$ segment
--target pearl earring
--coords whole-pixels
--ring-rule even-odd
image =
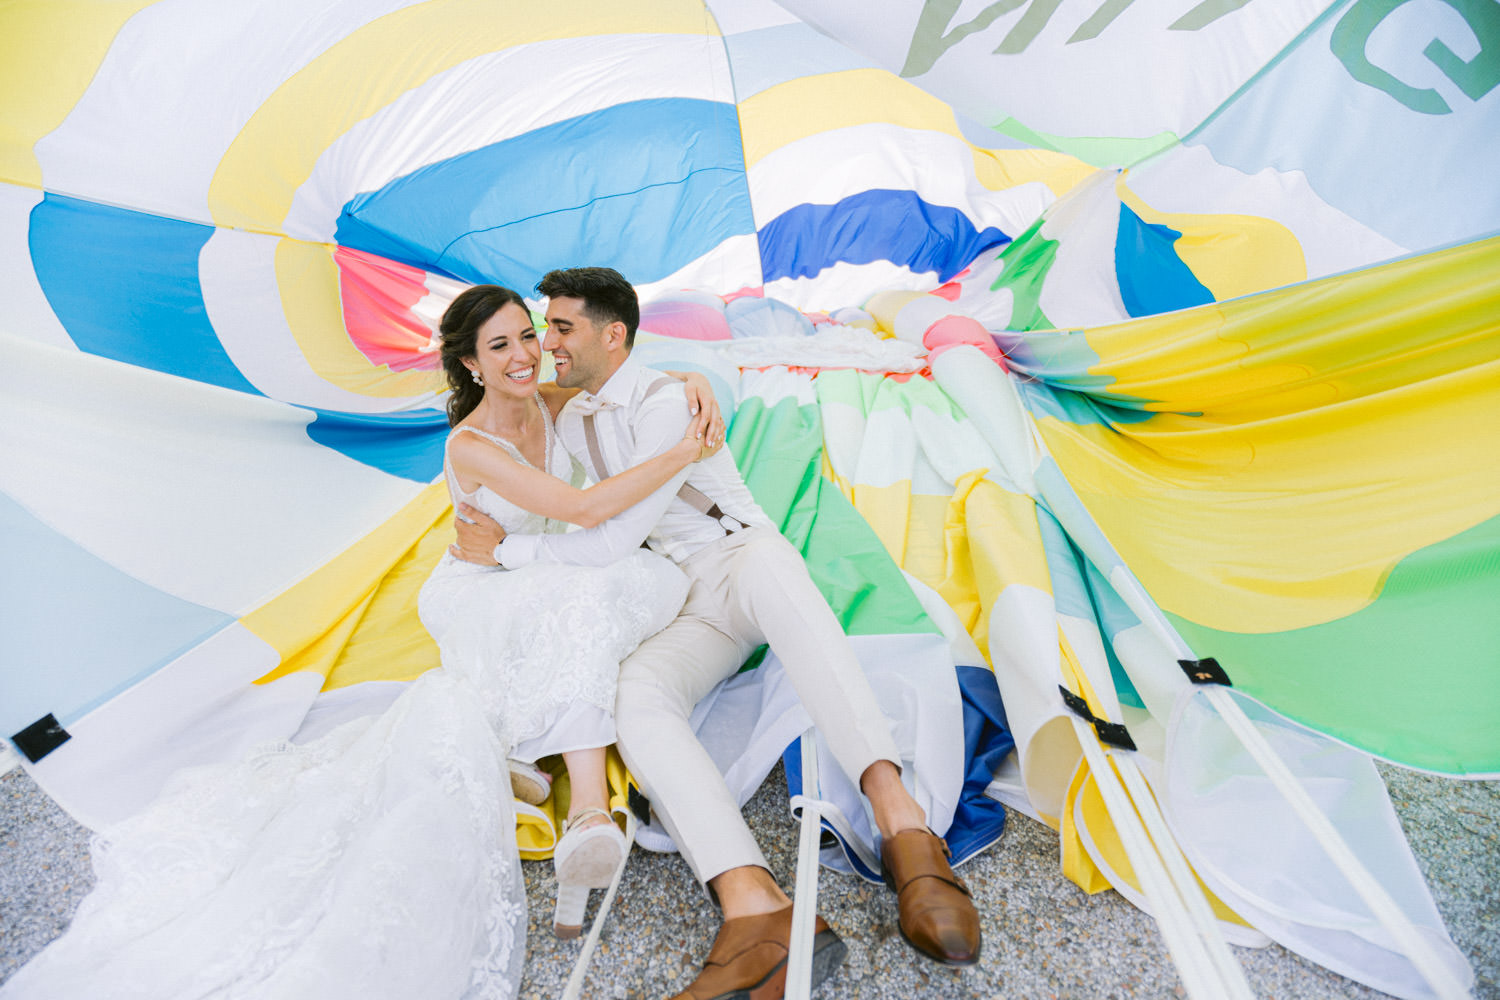
[[[484,382],[479,372],[471,369],[471,376],[472,380],[476,385],[483,386]]]

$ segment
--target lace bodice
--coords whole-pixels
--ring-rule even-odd
[[[528,467],[533,467],[516,444],[506,439],[473,427],[463,426],[452,430],[445,444],[444,465],[445,480],[455,507],[460,502],[468,503],[498,522],[507,533],[524,534],[559,533],[567,529],[566,523],[527,511],[482,485],[472,492],[463,491],[449,461],[448,447],[460,433],[472,433],[499,446],[516,461]],[[544,471],[575,486],[582,485],[582,470],[558,441],[550,411],[539,393],[533,397],[542,415],[545,440],[544,449]]]

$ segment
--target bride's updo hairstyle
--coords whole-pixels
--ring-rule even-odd
[[[484,387],[475,382],[464,361],[477,355],[477,335],[480,327],[508,304],[515,304],[530,315],[524,300],[514,290],[497,285],[485,284],[471,287],[456,297],[444,313],[439,326],[441,360],[451,394],[447,406],[447,415],[451,426],[455,426],[473,410],[483,398]]]

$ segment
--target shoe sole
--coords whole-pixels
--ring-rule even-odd
[[[608,888],[622,860],[621,842],[612,837],[601,836],[585,841],[573,850],[556,870],[557,892],[553,927],[555,936],[565,940],[577,937],[581,932],[590,890]]]
[[[525,803],[538,806],[545,802],[551,791],[550,785],[543,779],[538,779],[530,774],[511,768],[510,773],[510,781],[513,797]]]
[[[841,964],[847,954],[847,947],[832,929],[815,934],[812,961],[811,991],[815,991]],[[746,989],[736,990],[718,995],[708,1000],[782,1000],[785,992],[786,960],[782,960],[770,973],[758,983]]]

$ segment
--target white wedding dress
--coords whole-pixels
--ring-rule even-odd
[[[477,569],[446,556],[423,589],[422,620],[438,632],[444,665],[417,678],[382,715],[353,720],[304,745],[282,742],[264,746],[242,761],[184,770],[143,813],[99,831],[91,847],[98,881],[66,932],[0,987],[0,1000],[203,1000],[486,999],[515,997],[525,953],[526,895],[515,844],[515,823],[506,758],[518,743],[567,743],[569,720],[608,726],[619,659],[674,617],[686,594],[686,578],[664,558],[643,552],[601,570],[538,564],[515,572]],[[557,530],[482,488],[473,502],[511,531]],[[548,420],[548,470],[567,477],[572,461],[555,444]]]

